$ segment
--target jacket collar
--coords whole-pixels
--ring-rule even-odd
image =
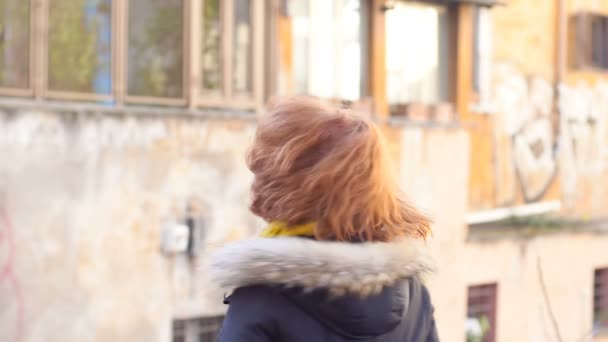
[[[408,239],[388,243],[376,242],[352,243],[318,241],[294,237],[282,237],[278,238],[257,238],[231,243],[222,248],[212,256],[209,270],[211,279],[225,289],[231,289],[252,285],[283,285],[289,287],[301,287],[307,290],[326,289],[333,295],[355,294],[363,297],[380,292],[384,287],[393,285],[399,280],[414,276],[421,276],[433,270],[433,262],[426,252],[423,241]]]

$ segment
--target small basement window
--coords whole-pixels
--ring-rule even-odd
[[[214,317],[207,317],[191,319],[182,319],[173,321],[173,342],[214,342],[218,340],[218,335],[220,331],[224,317],[222,316],[218,316]]]
[[[594,330],[596,329],[608,331],[608,268],[603,268],[595,270],[594,279],[593,315]]]
[[[466,330],[466,341],[473,341],[494,342],[496,334],[496,315],[497,293],[497,283],[490,284],[471,286],[468,289],[467,315]]]

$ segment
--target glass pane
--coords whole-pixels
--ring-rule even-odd
[[[12,88],[27,88],[29,85],[29,64],[30,58],[29,54],[30,16],[30,12],[29,1],[21,0],[0,0],[0,86]]]
[[[202,88],[206,90],[220,90],[222,85],[221,74],[222,67],[221,58],[221,15],[221,11],[220,0],[204,0],[203,4],[202,25],[202,49],[201,53],[202,75]]]
[[[386,13],[386,34],[387,96],[390,104],[405,104],[413,102],[434,103],[447,99],[447,61],[445,52],[447,47],[447,16],[445,8],[440,6],[401,2],[397,2],[394,9]]]
[[[63,1],[49,1],[49,89],[54,90],[110,94],[112,86],[111,67],[111,0],[63,0]]]
[[[325,98],[336,98],[355,101],[361,97],[363,40],[362,27],[361,0],[287,0],[279,16],[279,28],[278,37],[280,53],[279,78],[279,93],[290,93],[308,94]]]
[[[235,93],[239,93],[250,92],[252,80],[251,74],[252,64],[252,52],[251,7],[251,0],[235,0],[235,16],[234,43],[233,47],[234,51],[233,68],[233,87]]]
[[[128,35],[128,94],[132,95],[179,98],[183,96],[183,0],[129,0]]]

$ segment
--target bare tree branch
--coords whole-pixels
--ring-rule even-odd
[[[537,259],[537,266],[539,281],[542,291],[545,302],[557,339],[559,342],[563,342],[563,338],[562,338],[556,318],[551,305],[550,298],[549,298],[543,274],[540,255]]]

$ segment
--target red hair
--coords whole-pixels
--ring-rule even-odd
[[[260,119],[254,143],[248,155],[247,163],[254,176],[251,209],[253,213],[268,221],[285,221],[289,226],[316,221],[315,236],[321,240],[364,241],[389,241],[401,236],[413,236],[426,237],[430,231],[430,220],[402,197],[392,175],[384,139],[378,127],[371,122],[346,110],[332,108],[315,99],[306,97],[277,98],[268,105],[268,114]]]

